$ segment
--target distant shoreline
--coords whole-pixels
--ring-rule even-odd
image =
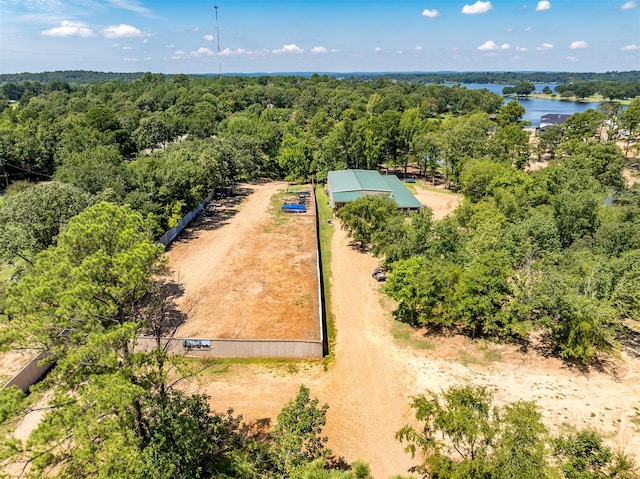
[[[557,94],[553,95],[551,94],[533,93],[533,94],[522,96],[518,99],[534,98],[539,99],[580,103],[616,103],[628,106],[633,99],[616,99],[610,102],[600,95],[589,96],[583,99],[577,99],[576,97],[566,98],[562,98]],[[511,98],[516,99],[518,95],[511,94],[502,96],[505,98]]]

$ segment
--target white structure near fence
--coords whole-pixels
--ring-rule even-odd
[[[288,340],[266,339],[209,339],[187,338],[161,338],[161,346],[168,352],[190,356],[228,358],[323,358],[323,342],[319,340]],[[156,338],[150,337],[138,337],[134,346],[136,350],[150,350],[156,347]]]

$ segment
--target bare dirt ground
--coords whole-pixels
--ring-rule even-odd
[[[541,408],[546,423],[554,433],[589,427],[601,431],[610,443],[640,458],[640,437],[636,407],[640,405],[640,359],[621,353],[621,358],[598,369],[579,370],[556,359],[543,357],[535,351],[522,352],[516,346],[481,343],[458,337],[428,339],[432,349],[416,349],[398,344],[392,337],[392,307],[370,275],[378,260],[347,246],[348,239],[336,221],[332,245],[332,284],[333,306],[338,331],[334,357],[326,372],[318,362],[231,365],[225,370],[203,375],[200,390],[210,395],[213,408],[220,411],[232,407],[257,428],[271,426],[283,405],[295,396],[300,384],[306,384],[313,395],[330,405],[325,431],[334,454],[350,462],[357,459],[368,461],[376,479],[404,473],[414,463],[394,438],[396,431],[412,420],[409,398],[428,389],[437,391],[450,385],[466,382],[486,385],[493,389],[498,403],[522,399],[535,400]]]
[[[0,353],[0,386],[4,385],[9,380],[19,372],[37,353],[37,352],[30,350],[12,350],[10,351]]]
[[[268,183],[252,185],[242,185],[239,190],[246,196],[213,202],[202,217],[186,230],[167,252],[169,263],[185,291],[181,303],[184,310],[196,304],[188,319],[177,331],[177,337],[265,339],[292,339],[315,340],[320,338],[318,311],[314,208],[312,200],[307,213],[282,215],[274,221],[275,211],[270,211],[270,200],[276,194],[287,189],[287,183]],[[273,205],[279,210],[281,203]]]
[[[623,175],[626,180],[629,187],[630,187],[638,183],[640,183],[640,172],[637,168],[635,169],[625,168],[623,171]]]
[[[413,193],[416,198],[424,205],[432,209],[434,219],[441,219],[456,208],[463,199],[462,195],[450,192],[443,189],[441,191],[434,191],[433,188],[427,189],[418,184]]]

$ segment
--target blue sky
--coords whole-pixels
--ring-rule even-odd
[[[218,48],[214,0],[0,0],[0,73],[35,72],[72,69],[125,72],[147,71],[169,73],[217,73],[221,64],[223,73],[286,72],[425,71],[613,71],[640,70],[640,0],[492,0],[488,1],[428,0],[310,1],[218,0],[220,55]]]

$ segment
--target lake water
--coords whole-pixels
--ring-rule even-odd
[[[513,100],[515,100],[526,109],[522,120],[530,121],[533,126],[539,126],[541,116],[549,113],[566,114],[570,115],[583,112],[590,108],[596,109],[602,104],[597,102],[581,102],[532,98],[524,98],[518,99],[509,97],[505,97],[505,104]],[[502,95],[502,89],[506,86],[513,86],[502,84],[462,84],[462,86],[471,89],[480,89],[485,88],[490,91],[497,94]],[[545,86],[549,86],[553,91],[555,84],[535,84],[537,91],[541,91]]]

